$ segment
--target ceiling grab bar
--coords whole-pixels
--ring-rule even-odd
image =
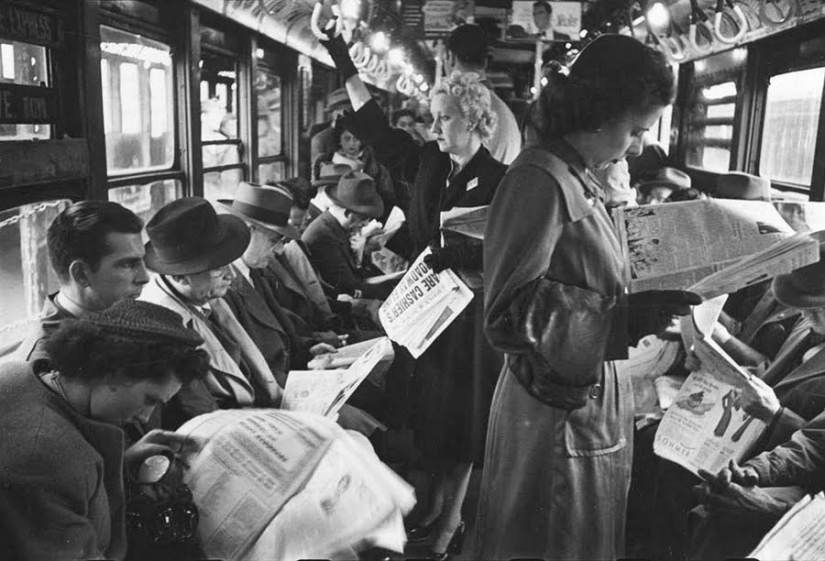
[[[650,42],[652,41],[656,43],[661,51],[673,61],[680,62],[687,58],[687,53],[685,49],[687,45],[680,36],[678,39],[670,35],[670,31],[674,29],[679,29],[672,22],[672,17],[669,21],[667,35],[661,36],[656,33],[650,24],[649,19],[645,15],[645,24],[648,35],[646,41]],[[665,9],[669,10],[665,5]]]
[[[698,0],[690,0],[691,4],[691,11],[689,15],[690,24],[688,34],[688,40],[692,53],[700,56],[709,53],[712,49],[714,45],[715,39],[712,26],[709,23],[709,18],[702,9],[698,6]],[[699,35],[703,35],[705,39],[704,43],[700,44],[697,39]]]
[[[784,0],[788,7],[788,12],[783,14],[780,6],[781,2],[778,0],[760,0],[759,16],[761,21],[769,25],[774,26],[783,24],[790,20],[795,15],[798,10],[798,4],[797,0]],[[772,17],[767,9],[769,3],[780,14],[779,19]]]
[[[310,22],[311,31],[319,40],[324,41],[328,40],[328,36],[322,31],[319,23],[323,8],[323,0],[318,0],[313,9]],[[343,23],[340,17],[340,9],[338,5],[332,5],[332,9],[333,17],[325,24],[325,28],[329,28],[330,24],[334,24],[334,31],[333,36],[337,36],[341,34],[343,30]]]
[[[747,19],[744,14],[741,8],[730,0],[718,0],[714,17],[714,30],[717,40],[723,43],[730,45],[736,44],[741,41],[748,29]],[[722,19],[725,9],[725,3],[733,14],[732,16],[738,26],[738,30],[736,34],[730,37],[725,36],[722,32],[721,27]]]

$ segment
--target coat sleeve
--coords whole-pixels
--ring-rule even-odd
[[[825,490],[825,412],[815,418],[803,428],[794,433],[790,440],[768,452],[763,453],[745,463],[756,470],[759,476],[759,486],[776,486],[801,485],[811,491]]]
[[[410,182],[414,180],[420,164],[422,148],[417,144],[409,134],[402,130],[390,126],[387,117],[375,100],[371,100],[349,117],[353,131],[360,140],[371,147],[378,162],[387,167],[394,179]]]
[[[88,493],[95,491],[93,482],[88,481],[84,475],[67,473],[65,458],[54,455],[54,449],[46,453],[36,453],[28,458],[26,471],[11,469],[0,474],[0,557],[7,559],[31,560],[52,559],[101,559],[105,557],[98,542],[95,525],[85,514],[88,508]]]

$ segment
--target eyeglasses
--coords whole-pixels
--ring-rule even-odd
[[[209,270],[208,272],[210,277],[214,279],[220,278],[224,276],[228,273],[230,269],[230,265],[228,264],[217,269]]]

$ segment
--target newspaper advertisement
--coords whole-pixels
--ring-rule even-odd
[[[177,431],[207,442],[191,462],[184,480],[191,490],[200,514],[198,531],[200,543],[209,556],[230,560],[240,559],[286,502],[303,486],[331,442],[331,433],[317,430],[291,415],[275,410],[258,410],[253,412],[237,410],[221,412],[204,421],[199,417],[184,425]]]
[[[486,205],[477,207],[455,207],[447,211],[441,212],[440,217],[442,230],[446,230],[462,234],[471,238],[483,240],[490,206]]]
[[[325,370],[291,371],[288,376],[281,407],[283,410],[309,412],[328,417],[334,417],[359,386],[367,377],[386,357],[394,354],[390,340],[386,336],[372,341],[372,345],[352,362],[346,370]]]
[[[390,339],[407,348],[414,358],[418,358],[457,317],[472,300],[473,293],[450,268],[437,274],[424,262],[424,258],[433,252],[427,247],[417,258],[407,273],[379,309],[379,318],[382,326]]]
[[[825,494],[820,492],[813,496],[807,495],[792,507],[765,536],[754,550],[746,557],[761,560],[806,561],[820,559],[825,559],[825,534],[822,530],[825,525]]]
[[[692,339],[693,349],[701,361],[701,368],[688,376],[659,425],[654,442],[654,451],[658,456],[681,465],[695,474],[701,469],[715,474],[732,459],[741,460],[761,435],[766,425],[743,410],[739,401],[739,396],[750,374],[737,365],[711,338],[712,329],[724,303],[724,297],[694,307],[692,332],[685,340]]]
[[[210,558],[231,559],[291,560],[305,558],[356,558],[358,550],[373,544],[402,553],[405,537],[402,518],[415,504],[413,489],[379,460],[365,437],[345,431],[331,421],[314,415],[273,410],[236,410],[215,412],[190,421],[179,430],[207,442],[190,464],[186,479],[201,513],[199,532],[205,555]],[[279,487],[284,491],[274,496],[265,489]],[[249,447],[248,440],[260,442],[262,447]],[[292,467],[289,471],[277,471],[286,462]],[[255,471],[244,468],[249,463],[257,465]],[[233,454],[232,462],[224,461],[228,453]]]
[[[711,274],[720,270],[744,257],[765,249],[794,233],[772,205],[766,202],[716,199],[617,209],[617,230],[624,248],[631,292],[659,289],[686,289]]]

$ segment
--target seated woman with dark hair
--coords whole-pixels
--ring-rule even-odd
[[[0,420],[0,559],[77,559],[100,558],[122,559],[126,553],[124,478],[131,479],[146,458],[160,454],[173,456],[195,445],[190,439],[162,430],[151,431],[124,452],[124,434],[121,426],[132,419],[147,420],[156,406],[168,401],[185,384],[200,379],[208,370],[208,356],[197,348],[203,341],[196,332],[183,326],[180,315],[159,306],[142,301],[122,300],[104,312],[75,320],[65,320],[46,345],[49,359],[25,363],[7,363],[0,366],[0,395],[3,399]]]

